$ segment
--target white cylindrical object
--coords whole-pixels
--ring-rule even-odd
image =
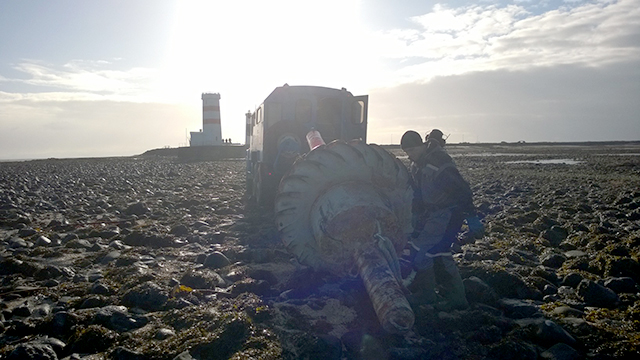
[[[315,130],[311,130],[306,134],[306,138],[310,149],[310,151],[320,146],[325,145],[325,143],[319,131]]]

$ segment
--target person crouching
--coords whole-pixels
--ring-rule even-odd
[[[412,130],[405,132],[401,140],[401,146],[411,162],[410,170],[414,195],[412,206],[412,224],[414,229],[409,242],[413,266],[416,271],[415,279],[408,287],[412,293],[408,298],[413,307],[425,304],[431,304],[440,309],[463,309],[468,307],[464,286],[450,249],[456,239],[465,218],[470,214],[475,214],[471,190],[468,183],[463,179],[453,161],[436,139],[423,142],[420,134]],[[436,291],[437,284],[444,289],[441,293],[445,301],[439,303]]]

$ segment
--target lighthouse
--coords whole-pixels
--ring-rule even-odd
[[[201,132],[191,132],[190,146],[201,146],[222,145],[223,143],[221,133],[221,127],[220,106],[219,102],[220,98],[220,93],[203,93],[201,98],[203,105],[203,124]]]

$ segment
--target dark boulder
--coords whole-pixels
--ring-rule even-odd
[[[572,347],[566,344],[562,343],[557,343],[545,351],[540,354],[540,358],[546,360],[577,360],[583,357]]]
[[[551,228],[542,232],[541,235],[544,239],[548,240],[552,247],[556,247],[560,245],[568,236],[568,231],[562,227],[554,224]]]
[[[130,215],[142,215],[151,212],[151,211],[147,205],[143,202],[138,202],[128,206],[126,210],[125,209],[125,214]]]
[[[467,299],[472,303],[482,303],[490,306],[495,307],[499,298],[495,291],[487,284],[482,280],[475,276],[471,276],[471,277],[464,279],[463,282],[465,289]]]
[[[566,261],[566,257],[560,254],[548,254],[541,257],[540,261],[542,265],[556,269],[561,267],[564,262]]]
[[[515,319],[521,319],[539,316],[543,315],[540,311],[540,306],[535,303],[531,301],[527,301],[518,299],[511,299],[505,298],[499,300],[499,306],[504,312],[507,317]]]
[[[218,251],[216,251],[208,255],[207,255],[203,263],[204,266],[208,268],[215,269],[221,268],[230,265],[231,261],[222,253]]]
[[[596,282],[587,279],[583,279],[580,283],[577,288],[578,293],[584,300],[587,305],[606,308],[614,308],[619,303],[619,299],[616,293],[612,290],[596,283]]]
[[[560,285],[565,286],[573,287],[573,288],[577,287],[579,283],[583,280],[583,276],[581,274],[573,272],[566,275],[562,280]]]
[[[624,293],[636,293],[638,290],[635,281],[630,277],[612,277],[614,278],[609,278],[604,281],[604,286],[612,290],[617,294]]]
[[[168,291],[165,290],[157,284],[153,282],[147,282],[137,286],[126,292],[122,299],[122,303],[126,306],[131,307],[137,307],[145,310],[154,311],[159,310],[162,308],[169,298]]]
[[[11,352],[7,358],[7,360],[56,360],[58,359],[57,355],[51,346],[47,344],[37,343],[28,343],[26,344],[20,344]]]
[[[133,315],[129,313],[125,306],[108,305],[98,310],[94,318],[95,323],[116,331],[123,332],[142,327],[148,323],[148,320],[145,316]]]
[[[640,263],[636,260],[628,257],[612,260],[608,265],[605,274],[612,277],[630,277],[638,283],[640,280]]]

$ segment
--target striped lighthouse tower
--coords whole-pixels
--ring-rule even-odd
[[[220,94],[218,93],[202,93],[203,109],[203,131],[205,145],[222,145],[221,128],[220,105],[219,106]]]

